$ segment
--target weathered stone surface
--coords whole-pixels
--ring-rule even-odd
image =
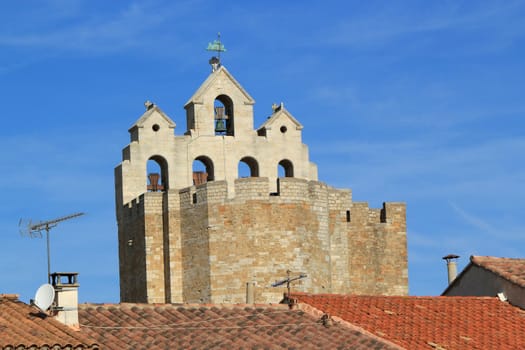
[[[293,290],[315,293],[341,293],[403,295],[408,293],[405,204],[399,203],[385,203],[382,209],[370,209],[366,203],[352,203],[351,191],[336,189],[317,181],[317,167],[309,161],[308,150],[301,140],[302,125],[282,106],[257,130],[253,130],[253,100],[223,67],[207,79],[186,105],[188,126],[185,136],[173,136],[175,125],[156,105],[149,106],[147,112],[130,128],[131,142],[123,151],[123,161],[115,170],[116,197],[119,240],[121,300],[132,302],[190,302],[237,303],[246,301],[246,282],[254,282],[255,302],[279,302],[285,287],[271,288],[272,282],[286,277],[288,269],[295,274],[306,273],[309,277],[293,283]],[[225,100],[233,121],[228,135],[215,135],[213,108],[215,99]],[[147,161],[156,160],[161,169],[163,192],[147,192]],[[201,160],[206,166],[208,182],[193,187],[192,165],[195,160]],[[251,169],[251,177],[239,178],[238,165],[243,159]],[[287,177],[278,178],[278,164],[283,166]]]

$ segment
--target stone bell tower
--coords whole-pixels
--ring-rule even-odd
[[[350,190],[339,190],[317,181],[317,166],[310,161],[307,146],[302,143],[302,126],[282,104],[273,106],[271,116],[258,128],[254,130],[253,107],[255,101],[215,57],[210,60],[212,72],[185,105],[187,127],[183,134],[175,137],[176,125],[156,104],[147,101],[145,113],[130,127],[130,143],[123,151],[121,164],[115,168],[116,206],[118,224],[121,301],[158,303],[171,302],[235,303],[246,302],[247,286],[255,302],[279,302],[283,290],[271,287],[271,283],[286,275],[287,270],[305,273],[308,277],[295,286],[295,290],[318,293],[407,294],[407,270],[405,204],[400,203],[385,203],[382,209],[369,209],[367,204],[352,202]],[[160,170],[158,174],[148,174],[148,162],[154,162]],[[248,169],[246,174],[240,173],[240,165]],[[195,164],[201,164],[202,170],[195,170]],[[222,46],[218,40],[212,44]]]

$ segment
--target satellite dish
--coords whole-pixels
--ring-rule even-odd
[[[52,285],[48,284],[43,284],[43,285],[39,287],[36,293],[34,303],[40,310],[45,312],[52,304],[54,300],[55,295],[55,291]]]

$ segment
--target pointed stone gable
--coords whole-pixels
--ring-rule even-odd
[[[283,136],[287,135],[300,139],[302,134],[303,125],[296,119],[292,115],[289,111],[285,109],[282,104],[257,130],[258,136],[264,136],[270,139],[279,135]]]
[[[170,128],[175,128],[176,126],[175,122],[164,113],[158,106],[153,104],[146,111],[129,129],[130,131],[135,128],[139,128],[143,127],[146,122],[154,115],[157,115],[161,117]]]
[[[225,81],[231,83],[231,86],[234,86],[245,98],[244,103],[253,105],[256,102],[240,84],[229,72],[223,65],[218,70],[209,75],[208,77],[201,85],[191,98],[185,103],[185,109],[190,103],[203,104],[202,98],[208,90],[213,88],[217,88],[218,81],[222,81],[223,85]],[[231,88],[226,89],[231,93]]]

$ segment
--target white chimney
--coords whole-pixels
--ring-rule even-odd
[[[64,324],[74,328],[79,328],[78,311],[78,273],[55,272],[51,274],[52,284],[55,290],[55,305],[52,307],[55,312],[55,318]]]
[[[449,255],[443,257],[442,259],[446,260],[447,264],[448,276],[448,284],[450,285],[455,279],[457,275],[457,270],[456,259],[460,257],[458,256],[453,254],[449,254]]]

